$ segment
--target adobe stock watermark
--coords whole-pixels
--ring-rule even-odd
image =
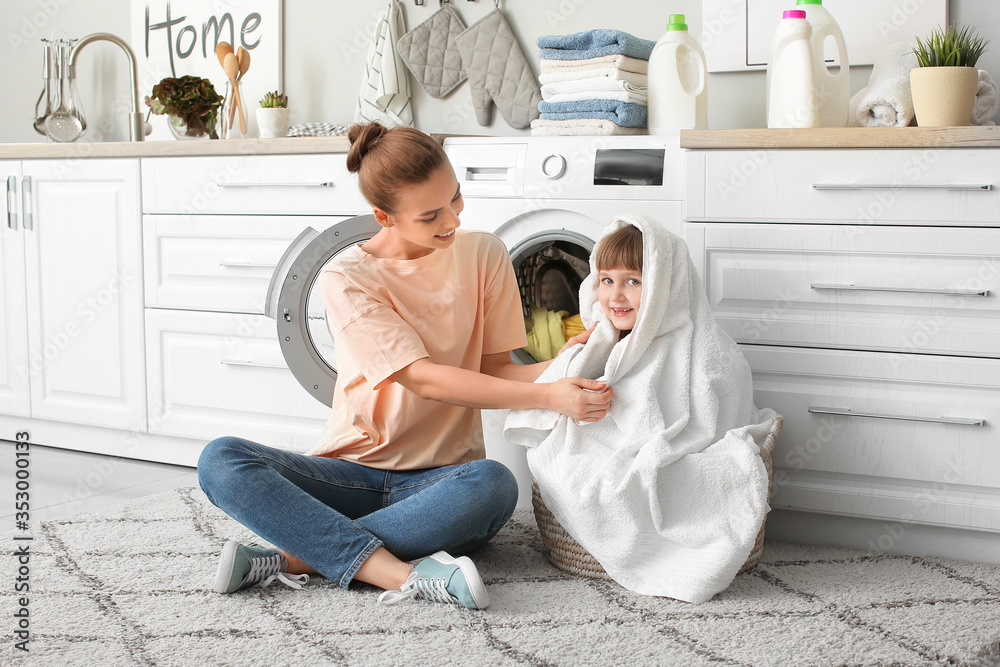
[[[17,372],[23,380],[40,375],[50,363],[54,362],[101,314],[115,308],[120,294],[125,288],[136,280],[137,276],[114,271],[105,286],[79,303],[75,318],[70,320],[60,328],[49,331],[45,336],[41,348],[33,350],[29,356],[28,365],[19,365]]]
[[[942,480],[936,482],[929,488],[918,494],[912,501],[912,509],[902,514],[896,521],[883,523],[881,534],[876,538],[867,540],[868,549],[872,554],[880,555],[890,551],[905,535],[908,527],[921,522],[921,518],[927,514],[942,498],[949,490],[949,485],[959,484],[971,467],[963,465],[961,461],[953,457],[947,460],[948,469],[944,474]]]
[[[9,46],[14,53],[18,53],[23,46],[36,39],[40,39],[43,31],[49,27],[53,19],[59,14],[63,7],[70,4],[73,0],[37,0],[34,8],[23,15],[18,23],[16,30],[7,31],[7,38]]]

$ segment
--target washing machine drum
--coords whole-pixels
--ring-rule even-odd
[[[272,277],[265,305],[265,313],[276,321],[278,337],[284,359],[297,380],[314,398],[330,406],[337,377],[334,342],[325,307],[317,282],[318,277],[328,262],[345,249],[368,240],[382,228],[371,214],[348,219],[321,232],[309,227],[295,239],[282,256]]]

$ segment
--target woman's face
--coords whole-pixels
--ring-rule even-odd
[[[381,214],[386,217],[383,225],[389,228],[390,235],[402,255],[411,258],[427,255],[433,250],[447,248],[454,242],[454,232],[460,225],[459,215],[464,207],[459,185],[451,165],[446,163],[433,172],[428,180],[421,183],[402,186],[399,193],[397,211],[391,214]],[[380,211],[376,210],[376,216],[381,223]]]
[[[599,283],[598,290],[599,301],[605,313],[615,327],[621,331],[630,331],[635,325],[641,298],[642,286],[642,272],[625,269],[611,269],[598,272]]]

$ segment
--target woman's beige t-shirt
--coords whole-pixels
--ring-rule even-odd
[[[334,337],[338,375],[333,397],[333,411],[319,443],[309,454],[345,459],[380,469],[417,469],[462,463],[485,457],[480,411],[424,399],[388,378],[418,359],[480,372],[482,355],[510,351],[526,345],[524,322],[515,274],[503,242],[487,232],[458,230],[453,245],[413,260],[378,259],[355,245],[334,258],[321,274],[320,285]]]

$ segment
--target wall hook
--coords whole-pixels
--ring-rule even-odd
[[[423,6],[424,4],[424,0],[415,0],[415,5],[418,6]]]

